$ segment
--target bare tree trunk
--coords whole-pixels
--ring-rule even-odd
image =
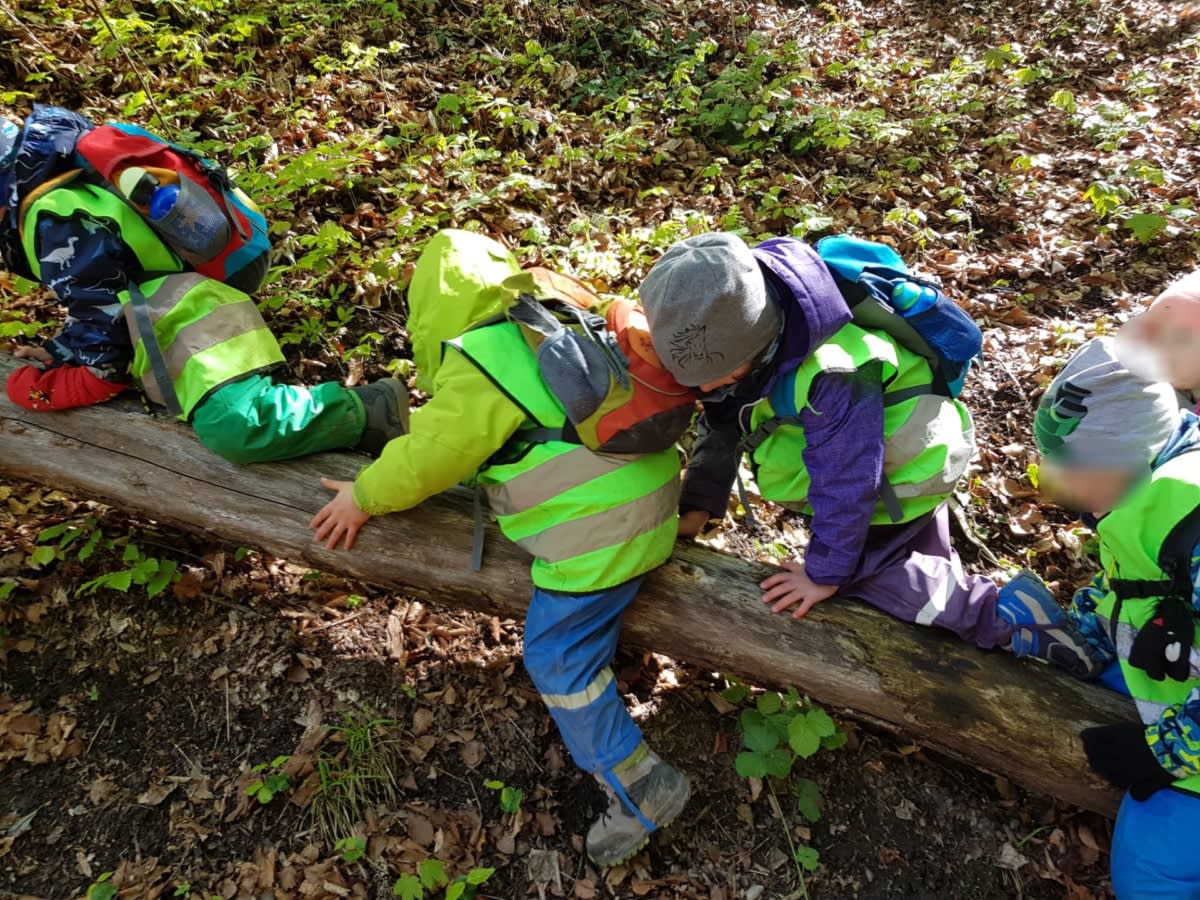
[[[723,672],[737,673],[758,684],[793,685],[823,703],[881,721],[938,750],[1043,793],[1111,815],[1119,797],[1088,771],[1077,732],[1086,726],[1134,719],[1133,707],[1116,695],[998,651],[984,652],[931,629],[901,624],[857,602],[839,599],[821,605],[800,622],[770,614],[756,589],[765,567],[698,547],[680,545],[674,557],[650,577],[625,622],[626,641]],[[469,498],[457,491],[432,499],[415,510],[370,521],[353,553],[327,551],[312,541],[306,523],[328,498],[317,477],[352,478],[364,461],[353,454],[330,454],[286,463],[235,467],[203,449],[188,428],[125,402],[61,413],[29,413],[0,397],[0,473],[98,499],[158,521],[230,543],[247,546],[439,603],[507,616],[521,617],[530,595],[529,557],[490,528],[483,571],[471,572],[472,521]],[[0,377],[17,364],[2,358]]]

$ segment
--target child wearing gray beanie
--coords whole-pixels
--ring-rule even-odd
[[[833,273],[813,247],[793,237],[771,238],[751,248],[736,234],[696,235],[672,246],[649,272],[639,291],[656,353],[679,383],[698,387],[705,408],[681,493],[680,537],[694,537],[708,519],[724,516],[743,452],[749,456],[761,496],[809,516],[811,538],[802,560],[790,560],[761,584],[765,604],[798,618],[833,595],[862,600],[906,622],[942,627],[983,648],[999,647],[1055,663],[1084,678],[1096,671],[1086,645],[1067,622],[1062,609],[1032,574],[1000,588],[987,577],[965,574],[951,542],[947,500],[973,453],[973,428],[967,408],[938,387],[929,361],[884,332],[858,325]],[[903,385],[902,396],[888,391],[891,384]]]
[[[1168,383],[1151,381],[1131,372],[1119,361],[1117,342],[1110,338],[1096,338],[1079,349],[1054,380],[1040,402],[1034,424],[1035,439],[1043,458],[1045,487],[1066,507],[1099,515],[1110,511],[1135,482],[1149,474],[1151,467],[1180,426],[1181,414],[1176,393]]]
[[[1116,342],[1105,337],[1085,344],[1056,377],[1039,405],[1033,430],[1042,456],[1042,484],[1064,504],[1100,515],[1096,527],[1101,571],[1076,594],[1070,616],[1097,656],[1109,661],[1099,679],[1106,687],[1135,699],[1126,722],[1087,728],[1080,735],[1091,769],[1126,794],[1118,815],[1111,848],[1112,884],[1117,897],[1200,897],[1200,862],[1195,855],[1195,833],[1200,824],[1200,601],[1200,418],[1178,408],[1173,387],[1132,373],[1117,360]]]

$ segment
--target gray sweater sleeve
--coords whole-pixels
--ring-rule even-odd
[[[707,405],[698,425],[698,434],[684,479],[680,504],[681,512],[704,510],[713,518],[723,518],[727,509],[731,491],[737,475],[741,455],[738,446],[741,436],[737,420],[737,411],[740,406],[735,400],[718,405]]]

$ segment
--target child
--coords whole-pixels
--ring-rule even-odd
[[[1200,829],[1200,649],[1195,618],[1200,610],[1200,418],[1179,409],[1170,385],[1148,381],[1128,371],[1117,359],[1113,340],[1096,339],[1083,346],[1062,370],[1040,402],[1034,433],[1042,456],[1042,484],[1065,506],[1100,516],[1097,528],[1102,569],[1090,585],[1077,592],[1072,616],[1100,654],[1113,662],[1101,680],[1135,699],[1141,722],[1085,729],[1081,736],[1092,768],[1128,794],[1122,802],[1114,832],[1111,856],[1113,887],[1118,898],[1200,897],[1200,854],[1195,853],[1195,836]]]
[[[417,263],[408,293],[410,330],[419,383],[433,398],[413,413],[410,433],[395,440],[352,482],[322,481],[336,495],[312,520],[316,539],[351,549],[358,531],[373,516],[407,509],[463,481],[483,490],[504,532],[533,555],[534,590],[525,627],[525,664],[578,766],[594,774],[609,796],[609,808],[589,830],[586,846],[589,857],[598,865],[616,865],[638,852],[656,828],[668,826],[682,811],[691,792],[687,779],[648,748],[620,698],[611,667],[624,611],[636,596],[643,576],[670,557],[677,527],[679,459],[674,449],[632,457],[595,453],[582,446],[533,434],[565,426],[564,412],[542,379],[539,365],[517,325],[496,316],[512,301],[499,286],[520,269],[514,257],[498,244],[477,234],[449,231],[434,236]]]
[[[790,237],[773,238],[751,249],[735,234],[706,234],[677,243],[652,267],[640,291],[656,350],[680,384],[698,386],[706,407],[700,435],[684,481],[680,535],[692,538],[710,517],[723,517],[742,451],[746,446],[762,496],[811,515],[811,539],[804,562],[793,561],[762,583],[763,599],[776,613],[795,607],[795,619],[834,594],[859,598],[903,620],[946,628],[983,648],[998,647],[1055,663],[1081,677],[1095,674],[1086,644],[1039,581],[1025,572],[999,591],[988,578],[966,575],[950,542],[947,499],[973,452],[973,428],[966,408],[934,390],[930,363],[881,332],[868,331],[851,323],[851,313],[827,266],[810,246]],[[775,412],[789,407],[799,412],[793,415]]]
[[[1176,389],[1187,407],[1195,409],[1200,401],[1200,269],[1178,280],[1157,296],[1148,310],[1128,323],[1118,336],[1118,348],[1124,364],[1149,377],[1160,377]]]
[[[136,317],[124,315],[131,288],[149,292],[153,332],[171,368],[150,393],[161,402],[173,397],[184,402],[171,411],[192,423],[204,446],[236,463],[260,462],[355,446],[377,453],[391,436],[402,433],[408,393],[395,379],[349,390],[333,382],[310,388],[276,383],[271,374],[284,358],[249,297],[225,285],[182,272],[187,268],[137,211],[99,181],[75,170],[74,146],[94,125],[75,113],[53,107],[37,107],[21,128],[9,120],[0,120],[0,197],[5,198],[0,245],[8,270],[49,286],[67,310],[66,327],[41,347],[19,347],[15,355],[33,363],[11,373],[6,388],[12,402],[33,410],[58,410],[104,402],[122,392],[130,382],[130,363],[142,364],[136,376],[147,374],[146,347],[131,338]],[[161,315],[186,298],[172,316]]]

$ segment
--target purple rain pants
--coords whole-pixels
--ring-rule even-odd
[[[1013,628],[996,614],[998,588],[988,577],[964,574],[959,556],[951,544],[948,505],[943,504],[932,512],[909,523],[871,526],[859,565],[849,581],[839,589],[838,595],[859,599],[902,621],[944,628],[984,649],[1007,646],[1011,640]]]

